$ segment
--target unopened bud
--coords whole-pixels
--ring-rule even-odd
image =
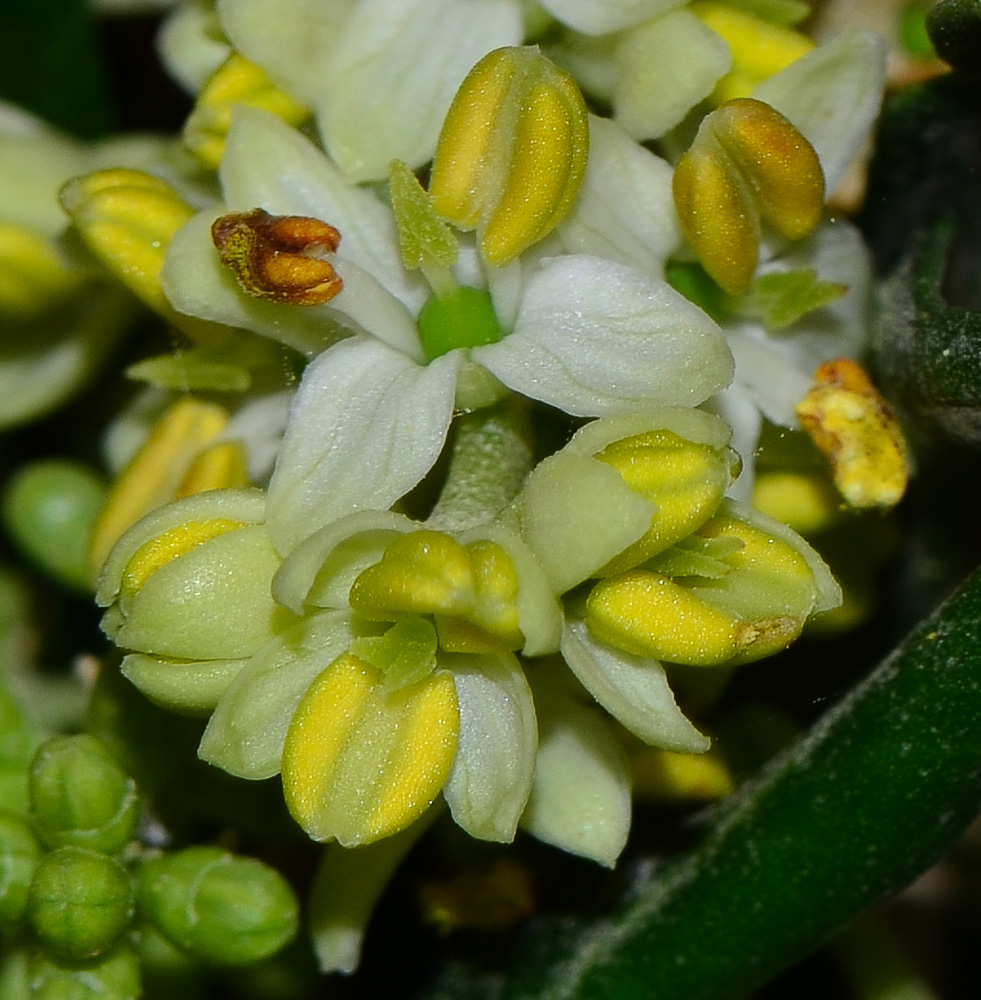
[[[75,847],[62,847],[42,857],[32,880],[28,909],[30,923],[40,940],[57,955],[75,961],[94,958],[108,951],[119,939],[130,923],[133,913],[133,894],[129,876],[122,866],[103,853]]]
[[[16,925],[24,913],[27,904],[29,887],[41,854],[39,846],[26,822],[19,816],[7,809],[0,809],[0,932],[5,932]]]
[[[484,258],[494,265],[504,265],[550,232],[572,206],[585,170],[588,148],[588,125],[585,104],[576,83],[533,47],[495,49],[476,64],[462,84],[447,115],[437,146],[429,189],[437,213],[463,229],[476,228]]]
[[[219,965],[243,965],[261,961],[276,953],[294,937],[298,924],[298,904],[293,890],[279,873],[256,859],[237,856],[216,847],[193,847],[185,850],[148,861],[140,872],[138,895],[141,914],[174,945],[197,958]]]
[[[59,260],[50,242],[40,234],[27,228],[10,224],[0,224],[0,316],[6,322],[30,322],[59,305],[80,287],[83,279],[79,273],[67,270]]]
[[[134,834],[138,820],[139,804],[134,780],[127,775],[98,740],[86,734],[50,737],[38,750],[31,765],[29,788],[32,815],[41,841],[48,847],[77,846],[112,854],[122,851]]]

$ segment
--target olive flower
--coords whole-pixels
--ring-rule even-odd
[[[471,289],[489,306],[500,340],[467,349],[461,346],[428,360],[420,335],[419,316],[433,292],[419,275],[404,266],[393,212],[367,189],[352,186],[311,143],[270,115],[244,108],[233,125],[220,171],[226,203],[195,217],[174,237],[164,272],[165,290],[178,310],[278,338],[315,356],[303,376],[269,492],[268,524],[277,547],[286,553],[305,535],[351,511],[368,507],[386,508],[418,482],[440,453],[457,397],[458,383],[475,374],[473,362],[511,389],[581,417],[639,409],[653,402],[695,405],[726,384],[731,374],[729,353],[714,323],[664,283],[625,263],[584,252],[547,257],[531,251],[504,267],[485,266],[467,244],[461,245],[451,284]],[[221,264],[211,241],[210,228],[218,216],[260,207],[275,215],[311,217],[329,222],[342,236],[331,263],[343,280],[343,290],[326,305],[302,308],[250,298]]]

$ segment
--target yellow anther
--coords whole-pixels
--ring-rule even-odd
[[[399,536],[388,545],[381,560],[361,573],[352,586],[349,597],[351,608],[370,618],[381,620],[397,619],[412,615],[435,614],[441,639],[445,636],[453,651],[474,651],[489,642],[494,649],[517,649],[524,644],[519,628],[517,607],[518,579],[513,564],[503,548],[489,540],[462,545],[450,536],[437,531],[421,530]]]
[[[862,367],[852,360],[842,358],[823,364],[814,375],[817,383],[796,406],[797,415],[803,427],[829,461],[836,486],[849,505],[858,508],[888,508],[894,506],[904,494],[910,473],[909,453],[901,427],[892,409],[876,389]]]
[[[306,692],[291,722],[283,751],[282,778],[285,798],[291,813],[312,838],[323,841],[338,840],[344,847],[370,843],[406,828],[430,806],[448,777],[455,756],[459,729],[459,712],[452,675],[442,671],[392,693],[386,690],[382,673],[356,657],[346,653],[333,662]]]
[[[90,174],[71,181],[61,190],[61,202],[85,241],[100,259],[146,304],[183,328],[185,322],[179,318],[163,294],[160,277],[168,245],[174,234],[193,215],[193,210],[167,183],[149,174],[129,169],[111,169]]]
[[[503,266],[550,232],[573,205],[585,170],[588,150],[588,120],[583,98],[574,80],[544,57],[535,47],[497,49],[480,60],[461,85],[447,115],[437,145],[429,190],[436,212],[462,229],[476,228],[485,260]]]
[[[124,601],[140,590],[152,573],[199,545],[222,534],[245,527],[245,523],[225,518],[216,518],[201,522],[188,522],[177,526],[143,544],[133,555],[125,568],[120,585],[120,600]]]
[[[0,318],[16,322],[29,322],[58,306],[79,288],[83,280],[80,273],[66,270],[48,240],[38,233],[24,227],[0,223]]]
[[[257,207],[249,213],[234,213],[219,217],[212,226],[212,239],[222,263],[233,271],[240,285],[249,295],[290,305],[309,306],[324,304],[342,291],[342,280],[324,256],[336,252],[342,235],[327,223],[314,218],[298,216],[274,216]]]
[[[662,574],[639,570],[601,580],[593,589],[587,601],[587,625],[596,637],[616,647],[636,655],[693,665],[719,665],[734,657],[741,625],[738,616],[709,605],[690,589],[681,586]]]
[[[748,96],[756,84],[780,71],[813,48],[815,44],[804,35],[789,28],[769,22],[727,4],[705,0],[699,0],[688,7],[708,27],[722,37],[730,46],[733,62],[732,69],[719,81],[713,94],[713,101],[719,105],[734,98]]]
[[[752,503],[755,508],[783,523],[805,536],[814,535],[840,522],[842,511],[841,498],[825,474],[789,472],[758,472],[754,485]]]
[[[116,540],[133,524],[149,511],[173,499],[193,460],[204,447],[211,443],[227,422],[227,415],[220,406],[187,398],[173,405],[161,418],[151,434],[112,488],[93,533],[90,550],[90,566],[95,577]]]
[[[818,597],[815,578],[807,559],[783,537],[734,515],[725,505],[693,534],[691,539],[707,541],[700,576],[679,575],[675,580],[655,568],[658,564],[601,580],[587,598],[586,625],[600,639],[635,655],[699,666],[743,663],[771,654],[789,645],[799,634]]]
[[[630,748],[634,793],[640,796],[668,802],[717,799],[728,795],[734,788],[733,778],[723,759],[712,751],[702,754],[682,753],[641,745]]]
[[[820,162],[811,144],[785,117],[763,102],[745,98],[729,102],[705,117],[692,145],[676,166],[672,190],[681,227],[709,275],[728,292],[736,294],[747,289],[757,263],[760,218],[766,221],[781,235],[796,240],[808,235],[819,223],[823,204],[824,180]]]
[[[637,565],[686,537],[710,517],[719,505],[736,472],[738,459],[730,449],[719,450],[708,445],[690,441],[662,428],[613,442],[594,457],[617,470],[628,486],[656,505],[656,513],[646,534],[600,570],[600,575],[613,575]]]
[[[478,541],[467,545],[466,550],[471,563],[473,586],[473,609],[470,616],[473,622],[496,636],[510,638],[516,649],[524,643],[518,627],[517,597],[519,584],[517,574],[510,558],[501,546],[489,541]]]
[[[183,137],[185,142],[206,168],[213,169],[218,168],[224,149],[225,139],[231,124],[233,108],[237,105],[246,105],[268,111],[294,126],[300,126],[309,116],[309,112],[289,95],[276,87],[260,68],[234,52],[218,69],[207,82],[199,94],[194,108],[184,126]]]
[[[440,532],[423,530],[399,536],[387,546],[380,562],[362,572],[352,586],[349,597],[352,608],[369,617],[384,620],[437,611],[448,614],[465,613],[471,604],[473,584],[470,561],[464,548],[450,536]]]
[[[226,441],[207,447],[194,457],[175,492],[175,498],[180,498],[209,490],[231,488],[246,488],[249,484],[246,453],[241,441]]]

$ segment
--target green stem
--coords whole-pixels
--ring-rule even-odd
[[[504,509],[517,493],[533,464],[530,428],[526,409],[519,400],[511,397],[498,404],[458,416],[454,423],[449,465],[444,486],[427,522],[428,526],[445,531],[462,531],[492,519]]]
[[[498,981],[481,995],[540,1000],[732,1000],[746,996],[785,967],[820,945],[859,913],[908,882],[938,859],[977,813],[981,795],[981,577],[979,570],[950,601],[926,621],[880,666],[807,734],[729,799],[719,811],[706,838],[694,851],[670,864],[643,867],[634,879],[630,897],[613,917],[586,926],[543,929],[518,956],[506,986]]]

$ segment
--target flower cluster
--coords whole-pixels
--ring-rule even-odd
[[[849,502],[883,505],[902,493],[906,456],[885,418],[854,430],[825,404],[800,407],[822,362],[861,355],[869,303],[868,262],[854,229],[824,209],[861,147],[882,97],[884,52],[873,36],[849,32],[818,45],[792,27],[801,5],[669,0],[320,0],[222,0],[176,6],[161,45],[176,75],[198,94],[180,149],[74,167],[60,195],[86,266],[117,295],[124,285],[176,330],[182,347],[129,369],[148,386],[108,437],[117,479],[90,534],[90,572],[126,677],[157,704],[209,718],[198,754],[241,779],[280,777],[289,812],[312,839],[329,843],[314,889],[316,949],[324,969],[353,969],[368,912],[394,866],[442,806],[474,838],[509,843],[519,828],[566,850],[613,866],[630,830],[631,784],[623,734],[677,754],[704,754],[710,742],[681,710],[669,685],[673,669],[734,666],[779,652],[842,596],[827,566],[801,536],[751,506],[753,456],[764,419],[865,454],[890,440],[893,498],[869,498],[862,461],[848,461]],[[856,377],[868,413],[885,412],[871,384]],[[66,283],[58,301],[84,293]]]

